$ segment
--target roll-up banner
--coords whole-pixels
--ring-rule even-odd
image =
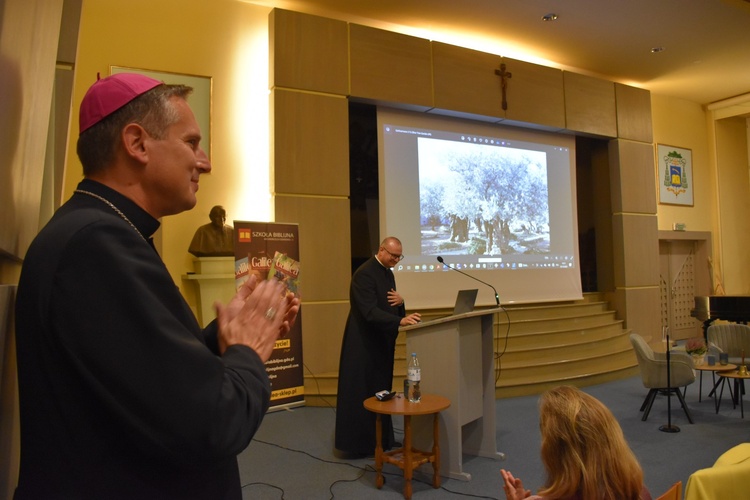
[[[300,272],[298,230],[298,225],[288,223],[239,221],[234,220],[235,248],[235,284],[237,289],[253,274],[259,279],[277,279],[285,284],[288,291],[300,297]],[[270,378],[272,391],[269,411],[304,405],[304,381],[302,351],[301,311],[294,325],[286,337],[277,340],[272,356],[266,363],[266,369]]]

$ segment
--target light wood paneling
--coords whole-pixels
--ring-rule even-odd
[[[435,107],[448,114],[457,115],[465,114],[475,119],[486,120],[495,118],[507,120],[535,128],[559,130],[565,127],[565,108],[562,71],[551,68],[441,43],[433,42],[433,57],[435,100]],[[507,72],[511,74],[507,80],[507,111],[502,109],[502,93],[501,78],[494,72],[501,69],[501,64],[505,64]]]
[[[615,83],[615,89],[617,112],[618,137],[631,140],[649,143],[653,142],[653,135],[651,115],[651,104],[650,91],[617,83]]]
[[[340,349],[349,308],[348,300],[343,302],[319,303],[304,303],[302,313],[303,349],[307,375],[311,374],[316,375],[334,372],[338,373]]]
[[[371,101],[380,102],[402,103],[411,108],[421,108],[426,109],[433,106],[432,91],[432,75],[431,46],[428,40],[359,25],[350,24],[350,35],[351,95]]]
[[[623,213],[614,213],[613,221],[615,284],[617,288],[659,286],[659,266],[658,233],[657,219],[655,215],[638,215]]]
[[[622,312],[625,328],[646,338],[651,345],[658,343],[661,338],[660,303],[660,292],[658,286],[643,288],[627,288],[617,289],[613,296],[613,304],[617,310]]]
[[[308,301],[347,300],[351,271],[349,200],[345,198],[290,196],[275,196],[274,201],[276,222],[294,222],[299,224],[299,231],[301,274],[301,294],[303,302]]]
[[[615,312],[610,310],[608,316],[601,315],[601,317],[610,318],[610,322],[604,325],[585,328],[579,328],[577,325],[568,330],[541,332],[540,331],[519,333],[514,331],[513,346],[514,350],[526,352],[530,352],[543,346],[553,350],[557,346],[575,344],[585,338],[586,342],[597,342],[612,338],[612,336],[622,332],[622,324],[621,320],[615,320]],[[585,331],[585,337],[580,332]]]
[[[565,330],[573,328],[580,334],[581,331],[591,332],[591,330],[599,327],[603,324],[610,324],[614,319],[614,314],[610,311],[605,311],[594,314],[585,314],[577,317],[574,325],[571,325],[570,318],[562,315],[558,316],[553,312],[548,313],[545,311],[545,317],[543,320],[539,315],[532,319],[516,321],[511,321],[511,328],[514,336],[533,335],[538,338],[538,334],[542,332],[556,336],[558,342],[563,342],[566,336]],[[536,347],[543,346],[548,347],[555,344],[542,341],[536,343]],[[510,349],[518,349],[520,346],[514,343]],[[535,311],[537,314],[541,311]]]
[[[614,83],[519,61],[498,60],[496,56],[353,24],[349,28],[350,97],[368,102],[385,103],[404,109],[430,110],[493,120],[500,115],[510,122],[537,128],[566,128],[582,134],[613,138],[617,137],[618,118]],[[312,302],[306,317],[304,311],[305,362],[315,373],[323,394],[335,392],[340,341],[348,308],[350,240],[348,198],[303,192],[303,196],[276,194],[276,221],[299,221],[304,280],[302,285],[303,303]],[[643,187],[644,178],[651,181],[650,192],[655,194],[653,171],[647,176],[638,176],[643,166],[638,153],[633,155],[620,150],[627,147],[617,143],[612,154],[606,148],[592,160],[597,191],[601,191],[595,209],[608,224],[597,224],[597,247],[608,259],[597,258],[609,272],[604,286],[617,301],[618,314],[647,334],[659,325],[658,252],[656,217],[612,210],[608,178],[614,174],[626,187],[618,186],[619,208],[632,208],[628,203]],[[568,383],[631,375],[636,369],[632,353],[627,351],[628,360],[613,370],[590,378],[575,374],[575,368],[562,361],[553,371]],[[502,61],[513,75],[508,84],[508,113],[500,114],[500,82],[494,72]],[[332,125],[321,119],[317,125],[324,133],[306,124],[293,133],[319,137],[345,133],[346,126]],[[316,175],[329,179],[341,171],[335,166],[310,167],[304,158],[295,158],[303,169],[314,168]],[[288,89],[310,89],[306,79],[316,79],[315,71],[298,71],[299,80]],[[623,113],[643,112],[639,119],[651,121],[649,112],[623,104]],[[275,125],[273,138],[281,149],[286,131]],[[626,87],[621,103],[642,99],[644,95],[632,95]],[[308,183],[289,180],[289,191],[306,189]],[[610,154],[616,155],[620,165],[611,170],[608,160]],[[396,355],[399,368],[396,378],[403,377],[402,355]],[[285,169],[295,175],[309,175],[290,165]],[[612,367],[612,358],[602,355],[602,366]],[[299,64],[292,52],[283,64]],[[541,387],[525,381],[521,387],[526,392],[528,387]],[[306,387],[312,391],[311,377],[306,374]],[[282,171],[275,171],[274,177],[281,183]],[[578,317],[575,327],[585,334]],[[510,394],[512,388],[503,388],[503,393]],[[272,54],[279,65],[279,54]],[[291,102],[290,107],[306,104]]]
[[[500,67],[502,57],[495,55],[437,42],[432,42],[434,79],[435,107],[441,109],[493,118],[500,121],[505,115],[502,106],[500,78],[493,72]]]
[[[506,58],[502,58],[506,68],[512,75],[507,84],[507,94],[508,108],[506,112],[506,119],[545,128],[556,129],[563,129],[566,123],[565,116],[565,100],[563,84],[563,72],[557,69]]]
[[[609,81],[565,71],[563,72],[566,116],[566,128],[573,131],[613,138],[617,136],[617,127],[614,83]]]
[[[349,196],[348,102],[346,98],[276,89],[272,93],[272,124],[273,136],[272,157],[274,173],[272,180],[273,186],[272,191],[276,193],[315,194]]]
[[[652,214],[656,214],[656,199],[654,153],[653,144],[637,142],[618,139],[611,142],[609,150],[610,154],[611,184],[611,194],[612,208],[614,212],[630,212]]]
[[[285,87],[344,95],[348,94],[348,38],[347,23],[340,21],[278,9],[273,9],[269,16],[269,71],[270,87]]]

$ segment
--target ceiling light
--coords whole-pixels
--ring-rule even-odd
[[[661,46],[659,46],[651,48],[651,53],[655,53],[653,54],[659,53],[665,50],[665,47]]]
[[[542,20],[546,22],[549,21],[554,21],[558,19],[558,18],[557,14],[553,13],[550,13],[543,16],[542,15]]]

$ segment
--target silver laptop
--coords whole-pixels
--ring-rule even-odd
[[[457,294],[456,300],[453,313],[455,315],[461,314],[473,311],[475,304],[476,296],[477,298],[478,289],[471,289],[467,290],[459,290]]]

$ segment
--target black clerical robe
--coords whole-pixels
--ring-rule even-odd
[[[363,401],[382,389],[392,390],[395,343],[401,318],[405,316],[405,305],[394,307],[388,303],[387,292],[396,288],[392,271],[381,264],[376,258],[372,257],[356,270],[352,278],[350,289],[350,308],[341,348],[338,384],[335,438],[335,448],[346,453],[367,455],[373,453],[375,446],[375,414],[363,408]],[[384,449],[390,449],[394,441],[390,416],[382,415]]]
[[[247,446],[266,412],[270,398],[270,386],[263,362],[251,348],[239,345],[228,348],[222,357],[218,355],[215,322],[203,332],[155,249],[147,240],[160,224],[126,197],[96,182],[85,180],[78,187],[112,202],[122,214],[91,195],[76,193],[55,215],[32,243],[22,269],[17,296],[16,327],[21,426],[21,462],[16,499],[242,499],[236,456]]]

